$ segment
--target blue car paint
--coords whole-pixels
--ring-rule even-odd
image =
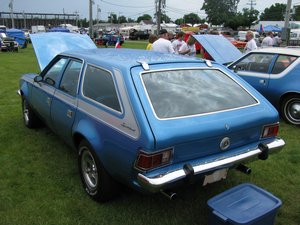
[[[279,110],[282,99],[285,95],[292,93],[300,93],[300,82],[299,78],[300,68],[300,64],[295,61],[286,69],[282,73],[286,73],[286,70],[291,70],[286,74],[280,78],[276,78],[282,74],[271,74],[273,68],[275,64],[276,60],[279,56],[279,54],[274,54],[270,52],[273,56],[272,61],[269,66],[268,73],[263,73],[269,78],[264,79],[265,83],[261,83],[260,81],[262,78],[258,76],[239,75],[244,79],[264,96],[269,101]],[[241,58],[235,62],[230,65],[231,66],[236,64],[244,59],[248,55],[246,55]],[[269,54],[267,53],[259,53],[262,54]]]
[[[201,60],[173,55],[139,50],[117,49],[91,49],[93,50],[70,51],[63,53],[63,55],[83,60],[83,68],[88,64],[99,66],[104,69],[110,71],[116,81],[116,73],[120,73],[125,90],[121,94],[120,83],[117,83],[117,90],[123,110],[121,114],[105,109],[100,105],[92,102],[82,95],[82,90],[84,71],[83,69],[79,81],[79,88],[74,110],[74,119],[67,127],[60,121],[52,121],[50,108],[44,108],[49,118],[44,118],[48,126],[55,131],[66,129],[59,135],[76,149],[78,142],[75,137],[82,136],[90,143],[106,169],[114,178],[137,189],[142,189],[137,180],[137,174],[141,172],[135,168],[135,161],[140,150],[150,153],[167,148],[173,148],[173,156],[171,164],[145,172],[143,174],[157,175],[180,168],[187,163],[192,164],[212,160],[217,157],[224,157],[247,151],[260,143],[268,143],[273,141],[276,137],[260,140],[261,131],[264,125],[278,123],[278,113],[261,95],[240,78],[229,70],[218,64],[213,63],[213,67],[217,68],[227,73],[249,91],[258,101],[257,105],[230,111],[170,120],[160,121],[154,116],[139,76],[144,70],[139,62],[144,61],[148,62],[151,70],[187,68],[208,68],[206,63]],[[80,101],[100,109],[120,120],[132,112],[139,131],[131,131],[135,136],[124,133],[126,129],[135,129],[129,124],[123,124],[123,131],[114,128],[108,121],[104,122],[90,115],[90,113],[77,108]],[[33,75],[24,75],[19,84],[25,98],[32,104],[31,98],[41,98],[41,94],[35,96],[28,89],[38,88],[40,84],[33,81]],[[234,142],[228,151],[220,151],[219,144],[224,136],[230,136]],[[67,102],[56,104],[52,114],[64,114]],[[46,106],[42,105],[31,105],[39,114],[41,108]],[[129,105],[125,106],[125,101],[129,101]],[[229,127],[227,132],[225,124]],[[29,85],[26,88],[25,82]],[[56,100],[54,96],[52,102]]]

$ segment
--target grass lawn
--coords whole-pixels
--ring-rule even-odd
[[[234,170],[230,171],[228,179],[202,188],[199,183],[181,190],[177,199],[173,201],[169,201],[160,194],[147,196],[139,194],[125,188],[115,201],[105,204],[94,203],[83,191],[77,169],[77,154],[70,149],[55,135],[47,128],[32,130],[28,129],[23,125],[20,99],[16,92],[21,74],[39,71],[33,50],[30,45],[27,49],[21,50],[17,53],[10,53],[0,52],[0,159],[0,225],[48,225],[69,224],[74,225],[78,224],[87,225],[97,224],[136,225],[192,224],[207,225],[207,215],[209,211],[206,205],[206,201],[213,196],[222,192],[236,185],[246,182],[251,182],[267,190],[280,198],[283,202],[276,219],[276,225],[300,225],[300,128],[281,122],[280,135],[287,143],[283,151],[276,155],[271,156],[267,161],[257,161],[250,164],[253,172],[248,176]],[[145,49],[147,42],[127,42],[121,47],[140,48]]]

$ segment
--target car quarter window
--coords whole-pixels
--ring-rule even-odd
[[[116,89],[113,79],[112,75],[108,72],[104,70],[88,64],[85,74],[83,86],[83,95],[100,103],[108,107],[117,111],[121,112],[121,109]]]
[[[166,71],[150,72],[142,75],[142,79],[146,89],[149,99],[158,118],[164,119],[210,113],[226,110],[230,110],[255,104],[257,103],[256,99],[252,96],[241,86],[226,74],[218,70],[190,69],[192,70],[182,70]]]
[[[44,76],[44,79],[46,83],[53,85],[58,82],[59,76],[64,68],[64,67],[68,60],[67,58],[60,58],[59,60],[55,62],[52,66],[46,73]],[[54,80],[54,84],[53,82]]]
[[[78,82],[81,69],[82,65],[82,62],[78,61],[71,60],[68,65],[64,73],[60,84],[59,89],[73,96],[75,96],[77,92]]]
[[[269,69],[269,67],[273,59],[274,55],[275,54],[268,54],[256,53],[252,53],[254,54],[250,54],[242,60],[235,65],[236,71],[247,71],[251,72],[268,73]]]
[[[272,74],[278,74],[282,72],[294,62],[297,58],[296,56],[283,55],[279,55],[277,59],[276,60],[276,61],[272,70]]]

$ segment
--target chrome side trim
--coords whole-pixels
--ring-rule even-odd
[[[124,116],[117,116],[100,108],[99,105],[103,104],[92,104],[84,100],[87,98],[85,96],[84,99],[78,99],[78,110],[92,117],[96,120],[107,125],[121,133],[126,135],[132,139],[136,140],[141,136],[141,131],[136,118],[127,93],[125,84],[122,77],[121,71],[114,69],[115,78],[114,79],[116,83],[115,87],[118,87],[118,91],[117,88],[118,96],[120,99],[119,92],[122,97],[122,105],[119,98],[119,100]],[[112,111],[116,111],[109,108],[111,112]],[[119,112],[118,113],[119,115],[123,115]],[[82,92],[82,86],[81,88],[81,94]]]
[[[67,93],[62,91],[63,90],[56,89],[55,94],[54,92],[54,97],[63,102],[66,104],[73,106],[75,109],[77,106],[77,102],[76,98],[72,96]]]
[[[258,147],[254,149],[250,149],[242,154],[230,156],[226,158],[222,157],[221,158],[217,158],[213,161],[205,162],[201,164],[193,166],[194,175],[202,174],[222,168],[226,167],[228,168],[236,164],[240,163],[244,161],[249,161],[263,152]],[[187,175],[183,168],[181,169],[162,174],[160,174],[154,177],[147,177],[147,175],[143,175],[142,173],[138,173],[137,178],[138,182],[142,187],[151,192],[158,192],[176,181],[184,179]],[[283,148],[285,144],[284,140],[278,138],[272,142],[267,144],[269,153],[274,153],[278,152]]]

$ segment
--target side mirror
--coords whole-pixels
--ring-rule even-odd
[[[38,82],[37,83],[44,81],[43,80],[42,76],[38,75],[39,76],[34,77],[34,82]]]
[[[232,68],[235,73],[239,72],[238,71],[238,69],[237,65],[234,65]]]

